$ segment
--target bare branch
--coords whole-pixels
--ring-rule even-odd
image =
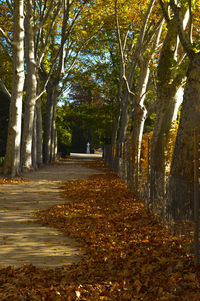
[[[145,36],[145,34],[148,23],[151,13],[155,0],[151,0],[148,6],[148,8],[144,17],[144,21],[140,34],[139,40],[140,44],[142,44],[144,40]]]
[[[183,21],[183,29],[185,30],[186,27],[188,23],[190,15],[189,17],[189,9],[188,9],[185,14]],[[178,34],[176,48],[174,55],[175,60],[177,61],[178,59],[178,48],[180,43],[180,39]]]
[[[45,40],[45,42],[41,51],[41,54],[38,56],[37,61],[38,66],[40,66],[42,60],[44,56],[45,51],[48,44],[49,38],[53,27],[55,23],[56,18],[59,12],[60,7],[60,3],[59,1],[59,5],[58,5],[56,10],[52,19],[52,21],[47,34]]]
[[[193,47],[189,40],[187,35],[186,34],[184,30],[183,23],[183,19],[181,15],[181,9],[175,4],[174,0],[170,0],[170,4],[172,8],[176,19],[176,23],[178,32],[180,39],[180,40],[185,51],[190,59],[194,57],[195,52],[193,49]]]
[[[7,96],[9,99],[10,101],[11,98],[11,94],[10,93],[3,82],[2,81],[0,78],[0,86],[2,90]]]
[[[189,13],[190,17],[189,22],[189,40],[192,45],[193,42],[193,38],[192,34],[193,26],[193,18],[192,9],[192,5],[191,0],[187,1],[189,2]]]
[[[156,45],[154,46],[154,50],[157,47],[159,42],[162,30],[164,23],[164,21],[162,17],[160,20],[154,28],[149,34],[147,38],[146,36],[146,40],[144,44],[144,51],[146,51],[146,50],[153,38],[156,33],[157,33],[156,39],[155,41]]]
[[[6,40],[10,45],[13,45],[13,43],[8,36],[0,26],[0,32]]]
[[[123,78],[124,79],[126,86],[126,88],[129,94],[133,96],[136,96],[136,94],[130,90],[129,84],[127,79],[124,73]]]
[[[178,68],[181,64],[182,65],[183,62],[187,55],[185,52],[182,57],[178,63]]]
[[[122,78],[125,82],[126,87],[127,91],[130,95],[135,96],[135,93],[132,92],[130,88],[129,81],[127,80],[126,73],[126,65],[124,57],[125,43],[127,40],[125,36],[125,38],[124,45],[122,45],[121,35],[120,31],[118,15],[118,11],[117,0],[115,2],[115,14],[116,24],[118,40],[120,52],[121,62],[121,74]]]
[[[145,35],[151,13],[155,0],[151,0],[149,4],[148,3],[148,8],[144,16],[144,22],[142,28],[141,28],[139,37],[137,43],[135,51],[132,57],[132,64],[130,68],[128,79],[128,83],[130,87],[132,86],[133,76],[137,63],[139,53],[141,56],[144,51],[144,45]]]
[[[124,52],[126,47],[127,41],[129,30],[130,29],[128,29],[125,36],[123,46],[123,52]]]
[[[51,1],[47,11],[45,15],[45,13],[47,2],[47,0],[45,0],[45,1],[42,13],[42,21],[40,25],[42,28],[46,23],[46,22],[49,17],[51,11],[53,7],[53,2],[55,1],[51,0]],[[60,2],[59,1],[58,6],[60,6]]]
[[[160,5],[162,10],[163,15],[167,23],[168,25],[170,21],[170,18],[168,12],[165,8],[164,4],[162,0],[159,0]]]
[[[125,68],[126,66],[124,56],[125,43],[126,39],[125,38],[124,45],[123,47],[122,42],[121,36],[119,24],[118,11],[117,0],[115,2],[115,13],[116,25],[117,31],[118,41],[120,52],[121,61],[122,65],[123,73],[123,78],[127,76],[125,76],[126,74],[126,68]]]

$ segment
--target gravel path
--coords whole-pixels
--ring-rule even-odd
[[[66,202],[62,197],[60,193],[61,182],[66,180],[77,179],[86,179],[89,175],[101,173],[96,170],[90,169],[80,165],[80,160],[74,160],[70,161],[60,161],[60,163],[40,168],[41,169],[24,174],[24,178],[30,181],[21,184],[0,184],[0,266],[10,266],[8,265],[20,266],[31,263],[36,266],[51,268],[73,263],[79,261],[80,247],[77,242],[70,238],[63,236],[61,232],[53,228],[44,227],[34,222],[33,211],[39,209],[44,209],[56,204],[62,204]]]

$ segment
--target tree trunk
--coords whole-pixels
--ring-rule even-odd
[[[132,151],[134,160],[134,164],[136,164],[140,159],[141,148],[144,125],[146,120],[147,112],[145,108],[139,107],[134,111],[133,119],[134,121],[134,129],[132,132],[131,138],[132,142]]]
[[[136,104],[133,113],[133,128],[131,134],[132,154],[131,154],[133,162],[131,168],[129,168],[129,172],[130,172],[129,176],[132,180],[131,186],[135,189],[135,190],[137,194],[138,184],[138,176],[139,164],[141,149],[142,139],[145,121],[146,121],[147,111],[144,105],[145,96],[146,94],[150,71],[149,66],[149,59],[144,59],[141,56],[140,61],[140,72],[137,85],[136,92],[137,93],[136,100],[137,106]]]
[[[120,121],[121,111],[121,107],[120,102],[118,105],[117,114],[116,114],[114,123],[112,131],[112,138],[111,140],[113,146],[117,141],[118,130]]]
[[[43,162],[42,141],[42,119],[41,104],[39,100],[36,103],[36,127],[37,145],[37,166],[41,166]]]
[[[140,73],[137,86],[136,92],[138,100],[136,100],[137,104],[135,107],[133,114],[133,129],[131,134],[132,138],[133,157],[137,159],[137,162],[139,162],[140,156],[141,147],[144,124],[146,119],[147,113],[147,111],[144,105],[145,97],[147,91],[147,87],[150,73],[149,64],[150,59],[145,59],[141,58],[140,61]]]
[[[168,31],[164,41],[159,61],[157,78],[158,78],[157,84],[158,106],[151,146],[150,169],[151,173],[150,177],[151,179],[150,189],[152,202],[163,194],[165,166],[164,150],[169,138],[169,132],[177,118],[178,109],[182,102],[182,84],[186,71],[184,68],[175,72],[175,68],[174,63],[176,59],[177,41],[177,32],[175,18],[168,23]]]
[[[159,197],[160,193],[159,192],[160,189],[157,184],[162,182],[161,180],[165,173],[165,167],[166,161],[164,152],[165,148],[169,141],[169,134],[171,130],[175,124],[177,118],[178,110],[182,102],[183,97],[182,94],[183,88],[178,86],[174,96],[171,92],[167,95],[159,95],[160,106],[159,107],[153,133],[151,147],[150,163],[151,179],[151,198],[152,200]],[[170,166],[167,167],[170,168]]]
[[[52,125],[51,138],[51,151],[50,149],[51,157],[50,155],[51,159],[51,162],[55,162],[57,155],[57,151],[56,153],[57,147],[57,138],[56,121],[56,108],[57,98],[57,94],[58,93],[54,94],[54,98],[53,103],[54,103],[53,110]]]
[[[123,100],[121,111],[122,111],[121,116],[121,120],[120,120],[121,122],[119,130],[119,134],[118,141],[121,142],[122,142],[126,139],[127,129],[130,117],[128,110],[129,110],[129,100]],[[128,99],[130,98],[128,97],[130,96],[126,95]]]
[[[26,91],[25,109],[24,116],[23,130],[22,149],[22,171],[28,170],[32,168],[32,146],[33,124],[34,120],[35,104],[37,88],[36,66],[34,49],[34,35],[33,28],[32,5],[32,0],[28,0],[27,3],[27,9],[25,21],[26,52],[27,72]]]
[[[8,133],[6,153],[4,169],[4,173],[13,176],[20,174],[20,157],[21,135],[22,107],[22,103],[24,83],[24,0],[16,0],[14,4],[14,34],[13,38],[14,42],[13,49],[13,72],[12,87],[11,98],[10,111]]]
[[[45,126],[44,134],[43,138],[44,144],[43,143],[44,150],[43,155],[45,165],[46,164],[50,163],[52,159],[52,140],[53,130],[54,110],[54,106],[56,105],[57,91],[57,85],[55,85],[50,81],[47,86],[47,98],[46,107]]]
[[[167,208],[168,216],[175,219],[190,218],[192,217],[193,209],[193,204],[192,206],[194,192],[193,175],[194,148],[193,137],[194,129],[199,128],[200,120],[200,76],[199,78],[200,70],[200,53],[196,53],[190,60],[190,64],[188,70],[186,88],[185,86],[183,101],[179,126],[175,146],[172,163],[168,187],[167,188]]]
[[[32,143],[32,153],[31,151],[32,157],[32,166],[35,170],[37,167],[37,137],[36,122],[36,108],[35,111],[34,117],[33,128]]]

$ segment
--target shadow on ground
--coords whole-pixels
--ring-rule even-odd
[[[0,238],[0,266],[7,266],[12,265],[19,266],[32,263],[33,265],[41,267],[55,267],[73,263],[79,261],[82,252],[81,247],[75,240],[65,237],[58,230],[48,227],[44,227],[35,223],[33,214],[34,210],[45,209],[57,204],[64,204],[67,200],[63,199],[61,193],[61,182],[74,179],[84,179],[93,174],[99,174],[100,172],[80,165],[80,160],[71,160],[67,161],[62,161],[59,163],[43,167],[35,171],[33,171],[22,175],[28,182],[17,184],[0,184],[0,225],[1,229]]]

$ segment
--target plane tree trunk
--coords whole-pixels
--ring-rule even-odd
[[[193,206],[194,186],[193,182],[194,140],[193,136],[195,128],[199,128],[200,112],[199,108],[200,106],[200,53],[196,53],[190,60],[190,63],[187,75],[187,82],[185,87],[182,107],[180,121],[175,146],[167,193],[167,209],[169,217],[172,217],[178,219],[185,217],[190,218],[193,214]]]
[[[27,9],[25,21],[25,30],[26,52],[27,71],[26,86],[26,91],[25,108],[24,113],[23,132],[21,162],[23,171],[27,171],[33,168],[32,161],[32,149],[33,151],[32,145],[34,125],[34,118],[36,98],[37,88],[37,76],[36,74],[37,70],[35,58],[34,36],[33,25],[33,17],[32,10],[33,0],[29,0],[27,3]]]
[[[183,98],[183,89],[182,85],[186,75],[186,71],[187,63],[182,63],[180,67],[176,70],[175,61],[178,67],[178,62],[176,57],[178,36],[175,18],[167,23],[168,30],[162,48],[158,67],[157,80],[157,97],[158,103],[157,112],[151,146],[150,164],[151,178],[151,183],[150,187],[151,195],[151,200],[159,198],[160,192],[163,193],[163,184],[165,172],[165,159],[164,150],[169,141],[169,134],[177,119],[178,109],[182,102]]]
[[[194,129],[199,128],[200,112],[200,76],[199,78],[200,70],[200,52],[198,52],[193,47],[190,31],[190,36],[187,31],[190,27],[184,29],[183,24],[183,19],[180,8],[171,0],[170,4],[173,10],[176,20],[176,24],[181,43],[189,59],[189,65],[187,73],[187,79],[184,93],[182,106],[179,126],[175,144],[175,146],[167,191],[167,213],[169,218],[177,219],[188,218],[192,218],[194,211],[193,207],[194,187],[193,179],[194,171]]]
[[[13,42],[13,74],[12,85],[11,98],[10,109],[9,122],[7,143],[4,169],[4,173],[13,177],[20,174],[21,170],[20,165],[20,157],[21,135],[22,109],[22,103],[24,83],[24,0],[15,0],[14,5],[14,19]]]

